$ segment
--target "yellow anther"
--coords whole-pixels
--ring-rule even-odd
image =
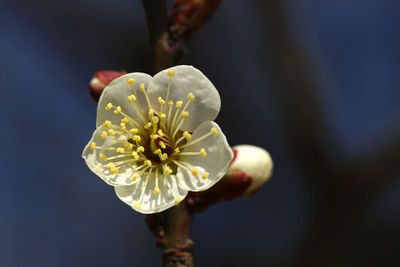
[[[125,148],[132,149],[133,148],[133,144],[129,143],[125,143],[124,146]]]
[[[175,76],[175,72],[174,69],[169,69],[167,73],[168,73],[168,76],[173,77],[171,76]]]
[[[154,154],[161,155],[162,154],[161,149],[156,149],[154,152]]]
[[[112,122],[108,120],[107,120],[103,123],[103,127],[105,128],[109,128],[112,124]]]
[[[105,110],[109,111],[109,109],[110,111],[113,106],[112,103],[108,103],[105,108]]]
[[[149,160],[145,160],[144,163],[145,165],[150,166],[152,165],[152,162]]]
[[[160,137],[164,137],[165,135],[161,129],[159,129],[158,132],[157,132]]]
[[[200,151],[200,155],[203,157],[207,156],[207,153],[205,149],[203,148],[201,148]]]
[[[129,121],[129,119],[125,117],[126,118],[121,119],[121,123],[128,123]]]
[[[140,90],[143,92],[145,92],[145,87],[144,83],[141,83],[140,86]]]
[[[154,114],[154,111],[151,107],[148,112],[148,113],[151,118]]]
[[[218,130],[217,129],[213,127],[212,129],[211,127],[211,131],[212,135],[216,136],[218,134]]]
[[[168,154],[167,153],[163,153],[161,157],[161,160],[164,161],[168,159]]]
[[[163,172],[164,176],[167,176],[171,174],[172,172],[171,168],[166,165],[164,165],[163,168]]]
[[[193,168],[192,167],[191,172],[194,176],[197,176],[198,174],[198,169],[197,168]]]
[[[154,195],[156,195],[156,196],[160,193],[160,189],[157,187],[155,187],[153,191]]]
[[[208,178],[209,174],[208,172],[204,172],[202,175],[203,180],[204,179]]]
[[[175,199],[175,205],[179,205],[179,204],[181,201],[177,196]]]
[[[149,121],[148,123],[144,125],[145,130],[146,129],[149,129],[152,125],[151,121],[150,123]]]
[[[188,132],[186,130],[183,134],[183,135],[186,140],[190,140],[192,135]]]
[[[155,140],[160,136],[156,134],[152,134],[151,136],[150,134],[150,138],[153,140]]]
[[[119,172],[118,169],[119,168],[111,168],[110,171],[112,174],[117,174]]]
[[[165,100],[161,99],[163,98],[159,96],[157,100],[158,100],[158,101],[161,105],[165,104]]]
[[[128,101],[131,103],[133,103],[133,101],[136,101],[136,96],[134,95],[129,95],[128,97]]]
[[[126,130],[126,123],[122,123],[124,122],[120,123],[120,126],[122,130]]]
[[[135,202],[137,203],[134,203],[133,207],[137,209],[140,209],[142,207],[141,203]]]
[[[179,101],[181,100],[177,101],[175,106],[178,110],[179,109],[182,107],[183,103],[183,101]]]
[[[108,135],[106,131],[102,131],[101,136],[102,140],[103,139],[107,138]]]
[[[108,132],[111,136],[115,136],[116,134],[116,133],[113,129],[109,129]]]
[[[119,105],[114,111],[113,113],[115,114],[119,114],[121,112],[121,108]]]
[[[161,112],[160,113],[159,111],[158,116],[163,119],[164,118],[166,117],[166,114],[165,114]]]
[[[135,79],[131,78],[127,78],[126,82],[132,84],[136,83],[135,82]]]
[[[175,150],[176,153],[179,153],[180,151],[179,147],[178,149],[177,147]]]
[[[133,138],[134,141],[139,142],[141,141],[141,137],[139,135],[135,135]]]
[[[103,161],[107,161],[107,159],[108,159],[106,155],[102,153],[101,155],[100,153],[100,157]]]
[[[116,150],[116,152],[120,153],[124,153],[125,152],[124,148],[120,147],[119,146]]]
[[[113,168],[117,168],[116,167],[114,163],[108,163],[107,166],[108,167],[111,169]]]
[[[187,96],[190,101],[193,101],[195,98],[195,96],[191,93],[190,92]]]
[[[140,131],[136,128],[133,128],[128,131],[133,134],[136,134]]]
[[[134,181],[141,176],[137,173],[134,173],[131,179],[133,180],[131,181]]]
[[[157,124],[159,122],[159,118],[157,116],[153,116],[152,119],[153,123]]]
[[[161,148],[166,149],[166,146],[164,142],[162,141],[160,141],[159,144],[161,147]]]
[[[174,102],[173,104],[173,101],[169,101],[168,104],[169,106],[173,106]]]
[[[136,152],[140,153],[138,152],[144,152],[145,150],[143,146],[139,146],[136,150]]]
[[[183,119],[188,118],[189,114],[189,112],[185,111],[184,110],[181,114],[181,118],[185,118]]]
[[[137,159],[138,161],[139,157],[137,153],[138,152],[133,151],[135,152],[132,152],[132,155],[136,161]]]
[[[91,142],[89,146],[90,149],[93,150],[95,149],[96,145],[96,143],[95,142]]]

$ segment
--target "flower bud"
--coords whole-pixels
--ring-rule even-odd
[[[111,81],[127,73],[124,71],[102,70],[104,71],[100,71],[96,72],[90,82],[89,87],[90,93],[96,102],[98,101],[103,90]]]
[[[187,200],[190,207],[194,212],[198,212],[206,210],[210,206],[223,201],[227,201],[242,197],[250,196],[256,193],[264,183],[268,181],[272,174],[273,164],[270,154],[264,149],[260,147],[249,145],[239,145],[232,148],[234,153],[234,157],[226,175],[221,180],[208,190],[201,192],[189,192],[189,196]]]
[[[245,177],[251,179],[251,183],[242,196],[249,196],[255,194],[264,183],[268,181],[272,174],[273,167],[273,163],[270,154],[264,149],[260,147],[249,145],[240,145],[233,147],[233,149],[235,156],[230,167],[226,176],[224,179],[242,179]]]

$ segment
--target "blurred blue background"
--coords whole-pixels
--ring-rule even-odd
[[[106,69],[151,72],[151,60],[144,14],[140,1],[117,0],[113,1],[95,0],[48,1],[0,0],[0,30],[1,140],[0,235],[0,266],[160,266],[161,251],[154,246],[155,241],[145,225],[143,215],[135,212],[117,198],[112,189],[90,172],[80,155],[95,128],[96,104],[91,98],[87,88],[90,78],[96,71]],[[262,146],[270,151],[276,165],[273,179],[253,197],[220,204],[196,216],[192,230],[192,238],[196,244],[195,260],[198,266],[293,266],[307,245],[315,223],[315,197],[319,192],[303,167],[298,154],[293,153],[278,112],[291,103],[278,97],[273,65],[266,68],[269,53],[273,53],[264,29],[267,14],[261,1],[223,1],[213,20],[191,38],[184,63],[193,65],[204,72],[219,90],[222,100],[222,110],[217,120],[232,145],[246,143]],[[342,0],[330,1],[305,0],[301,1],[282,1],[293,35],[311,62],[321,86],[318,95],[329,130],[335,141],[334,148],[349,159],[368,154],[369,150],[400,134],[400,35],[399,2],[392,0]],[[393,172],[391,181],[363,203],[357,226],[361,234],[353,239],[353,247],[338,260],[306,265],[311,266],[399,266],[400,204],[400,174]]]

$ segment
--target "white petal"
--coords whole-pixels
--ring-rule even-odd
[[[181,128],[182,130],[186,130],[191,132],[200,125],[203,121],[215,119],[219,112],[221,104],[218,92],[214,86],[202,72],[191,66],[182,65],[171,68],[175,71],[175,75],[172,78],[169,100],[176,101],[181,100],[185,104],[188,100],[187,94],[191,93],[196,97],[190,104],[187,110],[189,112],[189,116],[185,121]],[[168,70],[164,70],[156,74],[151,81],[148,92],[153,106],[159,108],[160,106],[156,99],[160,96],[165,100],[169,81]]]
[[[218,130],[217,136],[211,135],[199,142],[183,149],[182,152],[199,152],[202,147],[207,150],[207,156],[203,157],[199,155],[181,156],[180,161],[188,163],[198,169],[199,176],[194,176],[191,171],[181,167],[178,168],[177,176],[180,187],[190,191],[202,191],[208,189],[222,178],[226,173],[233,158],[233,152],[226,140],[226,138],[219,127],[215,122],[207,121],[199,126],[194,132],[189,142],[201,137],[210,132],[210,129],[214,127]],[[202,178],[202,174],[206,171],[210,175],[205,179]]]
[[[104,131],[108,131],[102,125],[95,130],[91,139],[83,151],[82,156],[90,169],[107,183],[114,186],[117,185],[130,185],[134,183],[131,178],[134,172],[135,166],[134,162],[128,164],[123,167],[118,168],[119,172],[117,174],[113,174],[110,172],[110,168],[106,167],[108,163],[113,161],[109,160],[105,162],[99,155],[104,154],[109,158],[120,154],[114,150],[110,150],[96,149],[94,150],[90,149],[90,143],[95,142],[96,146],[107,147],[121,147],[121,143],[117,142],[114,140],[108,137],[106,139],[102,139],[100,135]],[[127,139],[121,135],[120,140],[125,140]],[[116,130],[118,129],[113,126],[110,127]],[[128,157],[122,159],[130,159],[129,155]]]
[[[184,199],[188,192],[178,187],[176,182],[176,178],[172,175],[168,177],[160,176],[158,186],[160,190],[159,194],[155,195],[153,191],[155,186],[155,176],[153,172],[148,178],[147,185],[146,182],[147,177],[142,178],[140,182],[134,185],[128,186],[116,186],[115,191],[118,197],[127,204],[137,211],[146,214],[160,212],[176,205],[177,198],[180,201]],[[140,199],[143,189],[144,193],[143,198],[140,203],[141,207],[133,205],[141,200]],[[169,183],[169,186],[166,184]]]
[[[143,73],[130,73],[122,76],[114,80],[105,88],[100,97],[97,109],[97,114],[96,127],[100,126],[105,120],[110,120],[114,124],[120,125],[120,121],[123,116],[114,114],[112,110],[106,112],[105,108],[108,103],[111,103],[115,106],[121,106],[122,111],[138,122],[143,124],[134,106],[137,102],[139,105],[138,109],[142,112],[143,115],[147,113],[148,109],[148,106],[143,92],[140,91],[139,87],[141,83],[145,83],[146,89],[152,77],[150,75]],[[132,78],[135,80],[135,84],[137,93],[137,98],[136,102],[130,103],[128,100],[128,96],[134,94],[133,84],[126,83],[128,78]]]

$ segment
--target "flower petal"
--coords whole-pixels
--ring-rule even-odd
[[[192,93],[195,98],[190,104],[187,109],[189,116],[182,125],[181,129],[192,132],[199,125],[204,121],[209,120],[214,120],[219,112],[221,104],[218,92],[214,86],[202,72],[191,66],[182,65],[171,68],[175,71],[175,75],[171,77],[171,84],[170,93],[167,103],[170,99],[175,103],[179,100],[183,101],[184,105],[188,100],[188,94]],[[155,75],[151,81],[150,84],[148,93],[153,106],[158,108],[160,105],[157,101],[158,97],[161,97],[166,100],[167,90],[169,82],[168,70],[163,70]]]
[[[157,195],[154,194],[155,182],[155,174],[153,173],[148,177],[143,177],[139,183],[129,186],[116,186],[115,191],[118,197],[127,204],[137,211],[146,214],[160,212],[169,208],[177,204],[176,200],[180,201],[184,199],[188,192],[178,187],[175,177],[171,175],[167,177],[160,175],[158,186],[160,190]],[[135,206],[138,201],[141,205]],[[140,200],[142,193],[143,195],[141,202]]]
[[[233,158],[233,154],[232,150],[227,142],[226,138],[219,127],[215,122],[207,121],[201,124],[194,132],[189,142],[188,143],[192,142],[210,132],[211,128],[216,128],[218,132],[217,136],[211,135],[197,143],[188,146],[183,149],[182,152],[199,152],[202,148],[206,149],[207,153],[205,157],[198,155],[183,155],[180,157],[180,161],[189,164],[198,169],[198,175],[194,176],[189,168],[178,167],[177,176],[178,182],[181,188],[190,191],[202,191],[208,189],[221,179],[226,173]],[[207,171],[210,175],[204,180],[202,176]]]
[[[147,87],[152,77],[150,75],[143,73],[128,73],[114,80],[106,87],[102,93],[98,104],[96,126],[100,126],[105,120],[108,120],[115,124],[119,125],[120,121],[123,117],[121,114],[115,115],[112,110],[104,110],[108,103],[112,103],[115,107],[120,106],[122,111],[136,121],[142,124],[141,117],[147,113],[148,107],[144,94],[139,89],[141,82]],[[130,103],[127,96],[134,95],[134,87],[136,87],[136,101]],[[134,84],[126,82],[130,78],[135,80]],[[138,110],[142,113],[139,116],[134,105],[138,105]]]
[[[112,162],[117,166],[117,161],[128,160],[132,157],[128,153],[126,157],[120,157],[123,155],[111,149],[121,147],[121,143],[117,140],[126,141],[126,137],[122,136],[117,137],[114,139],[108,136],[107,138],[103,139],[101,136],[102,132],[107,131],[102,125],[95,130],[91,139],[83,151],[82,156],[90,169],[107,183],[112,186],[119,185],[130,185],[134,183],[131,178],[133,175],[135,167],[136,166],[134,161],[130,162],[118,168],[118,173],[112,173],[110,168],[106,165]],[[94,142],[96,146],[101,147],[106,147],[110,149],[103,149],[99,148],[93,149],[90,148],[92,142]],[[109,127],[118,132],[118,128],[114,126]],[[111,160],[109,159],[114,156],[119,157],[115,160]],[[102,158],[102,155],[106,155],[107,161]]]

